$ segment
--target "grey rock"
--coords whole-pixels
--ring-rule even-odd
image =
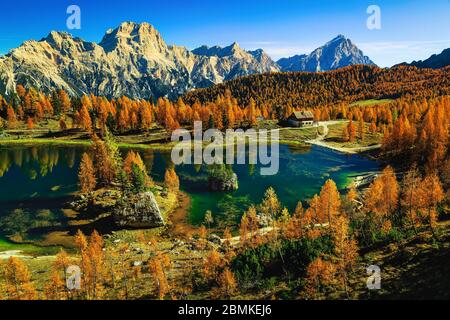
[[[269,216],[260,212],[258,214],[257,212],[258,223],[260,228],[263,228],[268,227],[273,225],[273,219]]]
[[[238,189],[238,179],[237,175],[234,173],[230,176],[232,177],[227,178],[209,177],[208,181],[209,189],[212,191],[216,192],[220,192],[233,191]]]
[[[134,267],[138,267],[143,265],[143,262],[141,261],[134,261],[133,264]]]
[[[160,211],[158,204],[152,192],[145,192],[129,198],[125,198],[123,202],[114,210],[113,217],[116,224],[121,227],[140,228],[154,228],[164,226],[165,223]]]

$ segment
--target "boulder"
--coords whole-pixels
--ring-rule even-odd
[[[234,173],[228,177],[221,177],[223,178],[215,177],[209,177],[208,182],[209,188],[211,191],[218,192],[230,191],[234,191],[238,189],[238,179],[237,175]]]
[[[158,204],[152,192],[146,192],[123,199],[113,212],[113,217],[115,222],[119,227],[140,228],[154,228],[164,226],[165,223],[160,211]]]
[[[273,226],[273,219],[269,216],[260,212],[257,213],[258,223],[260,228],[265,228],[271,226]]]
[[[133,263],[133,267],[139,267],[143,265],[143,262],[141,261],[134,261]]]

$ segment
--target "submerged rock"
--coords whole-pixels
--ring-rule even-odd
[[[208,181],[209,189],[212,191],[217,192],[230,191],[234,191],[238,189],[238,178],[237,176],[234,172],[233,174],[227,177],[209,177]]]
[[[123,199],[113,212],[113,217],[116,224],[121,227],[140,228],[154,228],[164,226],[165,223],[160,211],[158,204],[152,192],[146,192]]]
[[[238,178],[236,174],[235,174],[230,166],[214,164],[208,167],[208,182],[209,190],[217,192],[233,191],[238,189]]]

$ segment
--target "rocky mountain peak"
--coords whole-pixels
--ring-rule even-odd
[[[237,42],[233,42],[230,46],[223,48],[222,53],[223,56],[230,56],[243,57],[248,56],[248,54],[245,50],[241,48]]]
[[[49,33],[49,35],[45,38],[40,41],[45,41],[53,47],[60,49],[64,46],[64,44],[70,43],[74,41],[74,39],[72,35],[66,32],[61,32],[53,31]]]
[[[217,46],[210,48],[205,46],[198,49],[200,54],[193,54],[184,47],[167,45],[158,31],[149,23],[124,22],[118,27],[108,30],[99,44],[84,41],[67,33],[53,32],[40,41],[30,41],[13,50],[13,53],[0,59],[0,94],[7,95],[14,92],[18,83],[28,87],[33,87],[46,93],[54,89],[64,89],[71,95],[93,94],[106,96],[111,98],[125,95],[136,98],[152,98],[166,96],[174,99],[187,91],[197,88],[209,86],[241,76],[257,73],[279,71],[278,66],[266,55],[260,55],[265,59],[257,59],[243,49],[236,43],[224,48]]]
[[[432,56],[425,60],[417,61],[413,61],[413,62],[409,64],[405,62],[394,66],[394,67],[401,66],[414,66],[418,68],[428,68],[437,69],[446,67],[450,66],[450,48],[448,48],[444,50],[439,54],[433,54]]]
[[[37,48],[41,47],[45,49],[49,46],[54,50],[55,50],[62,55],[71,56],[80,54],[82,52],[90,51],[94,49],[96,45],[96,43],[86,42],[76,36],[75,39],[72,35],[66,32],[51,31],[48,36],[38,41],[27,42],[28,48],[32,50],[39,49]],[[20,51],[20,47],[16,49],[15,48],[15,52]]]
[[[338,35],[323,46],[318,48],[308,55],[299,55],[288,58],[279,59],[278,63],[281,67],[283,71],[303,71],[314,72],[332,70],[351,65],[359,64],[374,65],[374,64],[357,46],[353,44],[351,40],[342,35]]]
[[[237,42],[234,42],[230,45],[225,47],[217,46],[209,47],[205,45],[202,46],[191,51],[195,54],[203,56],[207,56],[211,57],[213,56],[220,57],[220,58],[232,56],[241,57],[248,56],[248,54],[245,50],[241,48]]]
[[[257,57],[255,56],[261,56],[266,53],[264,51],[263,49],[257,49],[255,50],[249,51],[249,54],[250,52],[253,56]]]
[[[108,30],[99,44],[104,48],[106,52],[110,52],[118,48],[131,47],[135,46],[150,45],[156,48],[160,51],[161,47],[167,47],[167,46],[159,32],[149,23],[144,23],[124,22],[117,28]]]
[[[271,66],[271,71],[276,72],[280,71],[280,67],[278,66],[276,62],[274,62],[266,52],[262,49],[255,49],[257,50],[249,51],[247,52],[252,55],[256,60],[257,61],[262,64],[269,65]]]
[[[150,24],[146,22],[141,23],[129,22],[125,22],[120,24],[120,26],[115,29],[113,29],[111,33],[118,37],[128,37],[133,36],[138,34],[142,36],[155,37],[160,36],[159,32]]]
[[[51,31],[46,38],[43,39],[47,41],[48,42],[59,42],[63,40],[71,40],[73,39],[72,35],[66,32]]]
[[[325,71],[355,64],[374,64],[349,40],[341,34],[309,55],[301,55],[279,60],[278,65],[261,49],[247,52],[235,42],[225,47],[215,46],[211,47],[203,46],[191,52],[183,47],[167,45],[158,31],[149,23],[124,22],[116,28],[107,31],[99,44],[84,41],[64,32],[52,32],[45,38],[39,41],[28,41],[0,59],[0,94],[6,96],[14,92],[17,84],[47,92],[56,89],[64,89],[71,95],[94,94],[114,98],[125,95],[136,98],[152,98],[164,96],[175,98],[192,89],[206,87],[239,77],[252,74],[285,71]]]
[[[333,39],[325,44],[323,47],[319,48],[320,49],[325,50],[327,49],[336,50],[336,48],[344,48],[349,51],[353,50],[358,51],[360,50],[353,44],[351,40],[342,35],[339,35]]]
[[[340,34],[338,35],[329,42],[343,41],[346,41],[347,39],[344,35]]]
[[[230,48],[228,49],[232,52],[235,52],[243,50],[237,42],[233,42],[230,46],[224,49]]]

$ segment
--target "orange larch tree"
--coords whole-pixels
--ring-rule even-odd
[[[392,216],[397,210],[399,202],[399,187],[394,170],[388,165],[383,171],[379,177],[372,183],[366,192],[365,196],[366,210],[375,214],[379,225],[386,223],[391,220]]]
[[[95,171],[93,163],[90,157],[87,153],[84,153],[81,161],[79,173],[79,180],[81,188],[82,193],[89,193],[95,190],[97,183],[95,175]]]
[[[237,283],[233,273],[229,268],[225,268],[221,274],[219,276],[217,281],[219,286],[218,291],[220,293],[219,296],[228,299],[230,299],[235,292],[237,288]]]
[[[10,106],[8,106],[7,109],[7,117],[8,127],[11,128],[15,128],[16,124],[17,124],[17,120],[16,115],[14,109]]]
[[[178,192],[180,187],[180,183],[179,179],[177,175],[174,167],[170,167],[172,168],[167,169],[165,173],[165,184],[169,190],[171,190],[175,192]]]
[[[341,204],[340,195],[336,185],[334,181],[330,179],[325,184],[322,189],[320,194],[319,215],[319,220],[323,223],[328,222],[329,225],[332,225],[334,218],[340,214],[340,208]]]
[[[356,241],[350,237],[349,230],[349,222],[348,218],[343,215],[339,215],[341,216],[336,217],[332,226],[331,227],[334,245],[334,251],[336,259],[335,268],[336,271],[339,276],[341,285],[345,290],[348,295],[348,274],[352,271],[355,266],[358,255],[358,247]]]
[[[30,117],[28,117],[27,122],[27,126],[28,130],[33,130],[34,126],[34,123],[32,118]]]
[[[10,257],[3,267],[3,274],[6,286],[6,294],[10,300],[34,300],[38,297],[35,289],[31,281],[31,275],[27,267],[24,262],[19,259],[14,257]]]
[[[81,127],[82,128],[87,131],[90,132],[92,131],[92,121],[87,107],[85,106],[83,106],[80,111],[79,113],[78,122]]]
[[[437,223],[438,214],[437,211],[437,205],[444,200],[445,194],[441,183],[438,176],[434,173],[427,175],[424,179],[419,186],[420,193],[420,197],[421,205],[427,216],[429,225],[433,233]]]
[[[310,263],[307,268],[306,273],[305,281],[305,285],[301,294],[303,298],[310,299],[319,299],[319,296],[323,289],[335,283],[335,272],[336,274],[335,266],[331,262],[324,260],[320,257]]]
[[[352,120],[351,119],[347,127],[348,134],[349,140],[347,141],[354,142],[356,138],[356,128]]]
[[[414,231],[417,233],[416,227],[420,225],[421,221],[419,211],[421,203],[420,191],[419,187],[421,183],[421,179],[420,174],[418,168],[414,165],[404,176],[402,181],[401,196],[401,200],[400,202],[402,207],[406,213],[406,217]]]

